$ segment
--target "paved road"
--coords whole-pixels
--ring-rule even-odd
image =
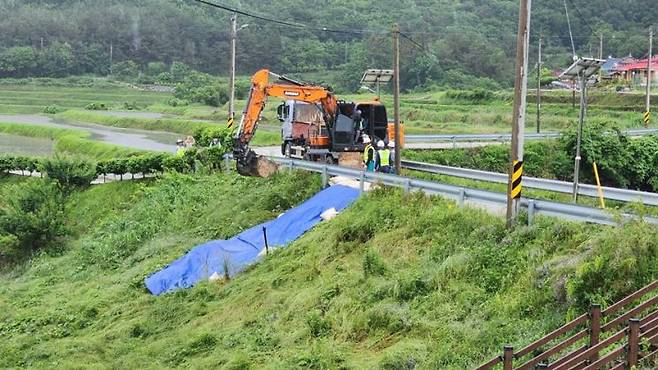
[[[121,146],[144,150],[167,152],[175,152],[176,149],[175,144],[180,135],[166,132],[110,127],[88,123],[72,123],[55,120],[49,117],[37,115],[16,115],[0,114],[0,122],[4,122],[22,124],[82,130],[90,132],[92,134],[91,138],[99,141]]]

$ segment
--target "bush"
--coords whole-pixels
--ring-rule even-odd
[[[115,77],[120,80],[126,81],[133,80],[139,76],[139,66],[133,61],[130,60],[117,63],[112,66],[112,72]]]
[[[56,181],[62,188],[67,189],[78,187],[85,187],[90,185],[91,181],[96,178],[96,164],[83,159],[71,157],[57,157],[45,159],[41,163],[40,170],[50,178]]]
[[[90,103],[85,106],[85,110],[101,111],[105,111],[109,109],[108,108],[105,104],[106,103],[91,102],[93,103]]]
[[[123,107],[124,110],[139,110],[140,108],[141,107],[137,104],[138,103],[134,101],[132,102],[124,102]]]
[[[4,259],[13,259],[36,250],[56,244],[60,237],[66,235],[66,230],[64,220],[64,199],[63,194],[57,185],[49,181],[35,179],[15,186],[7,192],[7,196],[2,201],[2,207],[0,207],[0,255]]]
[[[450,90],[446,92],[446,96],[451,99],[458,100],[467,101],[473,103],[477,103],[490,100],[494,98],[494,93],[490,90],[479,88],[472,90]]]
[[[43,108],[42,111],[45,114],[55,114],[59,113],[63,111],[63,109],[56,105],[48,105]]]
[[[174,91],[174,97],[178,99],[185,100],[192,102],[196,102],[212,106],[219,106],[225,104],[228,100],[228,89],[224,86],[220,86],[218,82],[209,75],[200,72],[192,71],[186,75],[184,79],[175,86]]]

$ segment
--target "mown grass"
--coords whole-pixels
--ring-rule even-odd
[[[297,368],[422,368],[469,369],[499,353],[503,344],[524,345],[580,313],[593,298],[606,305],[656,276],[646,266],[657,263],[656,228],[635,222],[618,228],[559,222],[540,217],[535,225],[506,232],[503,220],[478,210],[456,208],[452,202],[383,189],[366,196],[336,218],[315,228],[289,247],[277,251],[227,283],[203,283],[192,289],[158,297],[148,295],[142,280],[195,245],[209,239],[229,237],[246,228],[275,216],[319,190],[318,176],[294,172],[269,179],[245,178],[230,174],[192,177],[176,175],[150,183],[117,183],[74,194],[67,212],[75,231],[63,253],[37,256],[28,264],[4,271],[0,277],[0,367],[80,367],[187,367],[292,369]]]

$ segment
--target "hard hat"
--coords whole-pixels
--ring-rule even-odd
[[[384,148],[385,146],[385,144],[383,140],[379,140],[377,143],[378,148]]]
[[[388,146],[390,148],[395,148],[395,141],[389,141]]]
[[[369,136],[368,135],[364,135],[363,138],[363,143],[367,144],[372,142],[371,141],[371,140]]]

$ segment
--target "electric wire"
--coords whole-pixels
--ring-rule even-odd
[[[387,34],[391,31],[380,31],[364,29],[344,30],[346,29],[336,29],[325,27],[317,27],[302,23],[296,22],[292,22],[268,17],[242,10],[219,3],[202,0],[192,0],[198,3],[227,11],[245,16],[288,27],[333,33],[352,34],[356,34],[360,35],[367,34]]]
[[[568,10],[566,0],[563,0],[566,16],[571,44],[572,48],[573,56],[575,59],[577,57],[575,48],[575,44],[574,44],[572,31]]]

